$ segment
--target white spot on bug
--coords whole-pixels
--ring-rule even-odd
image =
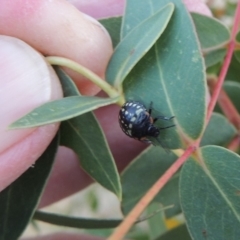
[[[136,112],[135,112],[137,116],[143,111],[145,110],[141,109],[143,108],[136,110]]]
[[[121,111],[124,112],[125,110],[126,109],[122,108]]]
[[[122,123],[124,124],[124,121],[122,119],[121,122]]]
[[[132,117],[130,121],[133,122],[135,122],[136,118],[137,117]]]
[[[130,104],[128,103],[127,103],[123,106],[128,106]]]
[[[133,125],[131,124],[129,124],[129,128],[131,129]]]
[[[130,106],[134,103],[129,103],[129,107]]]
[[[128,111],[125,111],[126,116],[128,113]]]
[[[132,131],[131,130],[128,130],[128,133],[131,137]]]
[[[133,104],[133,108],[134,107],[138,104]]]

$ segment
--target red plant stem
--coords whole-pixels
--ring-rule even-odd
[[[238,3],[234,19],[233,27],[231,33],[230,41],[228,47],[227,54],[223,64],[223,66],[220,72],[219,78],[214,89],[211,100],[208,107],[207,117],[206,119],[207,123],[208,123],[212,114],[213,110],[215,106],[220,92],[226,75],[230,64],[233,53],[235,46],[235,37],[238,30],[238,26],[240,19],[240,3],[238,0]]]
[[[240,129],[240,117],[238,111],[227,94],[222,87],[218,99],[218,103],[222,110],[225,115],[234,126],[238,129]],[[213,79],[208,82],[208,87],[209,85],[210,92],[212,92],[216,84],[214,79]]]
[[[136,205],[127,216],[124,220],[113,233],[108,239],[109,240],[118,240],[122,239],[132,226],[136,220],[144,210],[157,194],[169,180],[178,170],[188,158],[196,149],[196,147],[192,146],[190,146],[176,162],[172,164],[172,165],[162,176],[149,190],[144,196]]]
[[[221,89],[220,94],[218,99],[218,103],[223,111],[224,113],[232,124],[238,129],[240,128],[240,118],[239,114],[237,110],[231,101],[226,93],[223,89]]]
[[[237,152],[239,148],[240,144],[240,136],[238,135],[236,136],[235,137],[232,141],[231,141],[227,147],[228,149],[234,152]]]

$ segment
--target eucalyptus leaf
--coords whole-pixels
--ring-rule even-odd
[[[223,46],[227,44],[227,43],[230,39],[230,33],[227,27],[217,19],[196,13],[191,13],[192,18],[194,22],[198,36],[201,46],[203,50],[215,49]]]
[[[82,168],[94,179],[100,184],[107,189],[111,191],[116,194],[119,199],[121,199],[121,187],[119,178],[116,166],[112,155],[104,135],[99,125],[94,116],[95,115],[89,116],[85,114],[83,115],[72,119],[62,123],[60,128],[61,136],[61,144],[70,148],[74,150],[79,157]]]
[[[184,5],[178,0],[173,1],[175,8],[172,18],[164,32],[155,44],[137,64],[126,78],[123,84],[123,91],[127,100],[137,100],[143,102],[147,108],[152,100],[153,106],[158,115],[171,116],[175,116],[174,122],[177,126],[178,134],[173,128],[162,131],[161,140],[167,147],[172,148],[182,147],[180,139],[184,139],[183,135],[189,139],[196,139],[201,135],[204,125],[206,110],[206,89],[205,70],[202,55],[194,27],[191,19]],[[123,19],[123,34],[128,29],[127,33],[131,34],[136,24],[140,24],[140,22],[151,16],[168,3],[170,2],[166,0],[158,1],[137,1],[131,0],[127,2],[126,11],[127,15]],[[155,124],[160,127],[165,127],[164,121],[159,121]],[[136,3],[139,9],[145,9],[143,14],[140,10],[135,12]]]
[[[235,52],[234,50],[234,55],[238,62],[240,63],[240,50],[236,50]]]
[[[109,105],[116,102],[119,98],[101,98],[97,97],[77,96],[72,96],[70,97],[66,97],[62,99],[57,100],[46,103],[35,109],[23,117],[13,123],[9,127],[10,129],[21,128],[27,128],[39,126],[54,123],[73,118],[96,109],[100,107]]]
[[[236,36],[236,40],[239,44],[240,42],[240,32],[239,30]]]
[[[77,228],[91,229],[112,228],[117,227],[122,221],[122,219],[97,219],[83,218],[66,216],[58,214],[50,213],[40,211],[36,211],[33,217],[36,221],[37,220],[60,226],[70,227]]]
[[[212,51],[206,54],[204,60],[205,58],[205,63],[206,67],[209,67],[214,65],[218,63],[223,61],[224,58],[226,53],[226,49],[219,49]]]
[[[240,114],[240,83],[232,81],[225,81],[224,86],[223,84],[224,89],[228,95],[230,99]]]
[[[216,79],[217,78],[221,69],[222,64],[219,62],[207,68],[206,71],[207,75],[211,78],[213,78],[213,75]]]
[[[201,164],[195,160],[188,160],[184,165],[181,172],[180,185],[180,197],[182,207],[190,233],[193,239],[197,240],[214,239],[222,240],[231,239],[238,239],[240,235],[240,207],[239,202],[240,176],[240,157],[236,154],[224,148],[216,146],[208,146],[201,148],[199,153],[201,156]]]
[[[44,187],[50,173],[55,156],[58,146],[58,136],[56,136],[48,147],[45,151],[32,167],[31,167],[9,186],[0,193],[0,240],[11,240],[18,239],[26,227],[30,220],[37,206]]]
[[[157,12],[144,21],[132,30],[119,44],[116,48],[108,66],[106,77],[108,82],[116,87],[120,86],[126,76],[136,64],[153,45],[157,39],[158,39],[165,29],[170,19],[174,9],[174,4],[169,3]],[[144,33],[146,37],[139,37]]]
[[[227,74],[225,78],[226,79],[228,80],[240,82],[240,75],[239,73],[240,63],[237,59],[235,55],[236,54],[233,54]]]
[[[150,146],[133,160],[123,172],[121,176],[121,180],[123,189],[123,193],[122,208],[124,214],[127,214],[136,204],[144,195],[148,190],[160,177],[172,164],[176,160],[176,156],[174,154],[168,153],[161,148]],[[154,202],[160,203],[164,206],[174,205],[174,207],[166,210],[166,215],[169,216],[175,215],[175,214],[180,212],[180,208],[178,194],[178,177],[176,174],[166,185],[159,194],[155,197]]]
[[[201,146],[208,145],[217,145],[224,146],[225,144],[229,143],[232,138],[237,134],[237,131],[235,127],[229,122],[227,118],[222,115],[217,113],[213,113],[211,117],[210,121],[204,133],[203,137],[201,141]]]
[[[165,217],[164,211],[161,211],[156,214],[151,218],[146,222],[148,222],[150,239],[157,239],[155,238],[161,235],[165,232],[167,231],[167,229]],[[151,203],[147,208],[147,210],[148,214],[152,214],[154,211],[158,211],[158,210],[161,205],[159,203],[153,202],[155,203]]]
[[[156,240],[192,240],[191,236],[190,235],[186,226],[187,225],[180,225],[180,226],[170,230],[163,235],[155,239]]]
[[[115,163],[104,134],[98,122],[93,113],[86,113],[78,117],[73,118],[70,120],[62,122],[60,129],[61,140],[61,144],[70,148],[74,150],[79,157],[82,168],[94,179],[100,184],[117,195],[120,200],[121,198],[121,187],[120,180]],[[56,71],[61,81],[65,96],[72,96],[80,94],[77,89],[75,85],[72,81],[64,72],[58,69]]]
[[[223,87],[226,93],[233,104],[238,112],[240,112],[240,83],[233,81],[225,81],[223,85]],[[214,110],[215,111],[223,114],[223,112],[218,103],[217,103]]]
[[[111,38],[114,49],[120,41],[120,34],[122,19],[122,17],[111,17],[113,18],[101,19],[98,21],[105,27],[109,34]]]

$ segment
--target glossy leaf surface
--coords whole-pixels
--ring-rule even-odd
[[[110,150],[104,134],[98,122],[93,113],[87,113],[67,121],[62,122],[60,130],[61,136],[61,144],[70,148],[74,150],[79,157],[82,168],[94,179],[100,184],[117,195],[121,200],[121,186],[118,173],[116,167],[112,154]],[[64,91],[64,96],[71,96],[79,94],[77,89],[75,85],[71,80],[65,73],[60,70],[57,70],[57,73],[61,81]]]
[[[240,207],[239,203],[240,175],[240,157],[234,153],[221,147],[213,146],[202,147],[201,150],[202,166],[197,161],[191,160],[187,161],[182,168],[180,182],[180,196],[182,207],[190,233],[195,240],[200,240],[211,239],[225,240],[228,239],[238,239],[240,235]]]
[[[58,146],[58,136],[56,136],[52,142],[42,155],[36,162],[33,167],[31,167],[9,186],[0,193],[0,240],[8,240],[18,239],[31,219],[32,215],[36,208],[40,197],[51,170],[52,166]]]

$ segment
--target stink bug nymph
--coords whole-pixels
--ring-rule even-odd
[[[157,118],[152,118],[151,114],[152,112],[152,101],[149,108],[149,110],[147,110],[145,106],[141,103],[137,101],[127,101],[122,107],[120,110],[119,115],[119,123],[122,130],[126,135],[130,137],[144,142],[151,143],[151,142],[148,138],[148,137],[152,137],[156,138],[158,142],[162,145],[159,138],[158,138],[160,134],[160,130],[166,129],[169,128],[176,126],[174,125],[173,125],[161,128],[156,127],[154,124],[158,119],[166,120],[170,120],[175,117],[174,116],[170,117],[160,116],[155,117]]]

